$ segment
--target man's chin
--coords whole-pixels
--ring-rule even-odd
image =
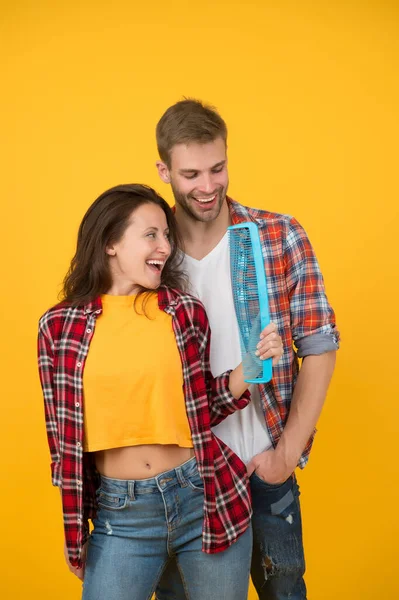
[[[223,203],[218,200],[216,204],[216,202],[211,206],[207,207],[206,205],[198,206],[198,202],[194,201],[195,204],[191,203],[190,202],[191,206],[189,206],[189,211],[196,220],[203,222],[207,222],[215,220],[219,216]]]

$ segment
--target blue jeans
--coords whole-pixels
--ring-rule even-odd
[[[250,528],[231,546],[223,552],[212,555],[201,552],[204,500],[203,483],[198,473],[196,459],[192,458],[178,467],[150,479],[130,481],[101,477],[101,484],[97,493],[99,509],[89,541],[82,600],[145,600],[150,599],[169,561],[173,559],[179,573],[184,596],[192,600],[213,600],[217,598],[240,600],[246,597],[249,579],[252,532]]]
[[[299,489],[295,476],[290,477],[286,482],[280,485],[267,484],[254,473],[250,479],[252,495],[253,511],[252,525],[253,535],[253,546],[251,570],[252,579],[260,600],[306,600],[306,588],[303,578],[305,568],[299,495]],[[170,563],[161,580],[156,592],[156,600],[185,600],[186,596],[177,570],[174,563]],[[229,597],[220,595],[221,600]],[[246,593],[241,599],[247,599]]]

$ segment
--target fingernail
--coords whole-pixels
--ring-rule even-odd
[[[255,353],[256,356],[259,356],[260,352],[257,350]]]

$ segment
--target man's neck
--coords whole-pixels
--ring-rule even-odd
[[[182,239],[185,253],[199,261],[212,251],[224,236],[231,221],[230,214],[226,199],[217,218],[209,222],[203,222],[194,220],[178,205],[176,205],[175,215]]]

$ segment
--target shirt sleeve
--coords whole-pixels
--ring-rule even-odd
[[[333,310],[328,301],[325,291],[323,277],[313,249],[305,231],[295,219],[291,218],[288,227],[285,243],[284,253],[287,285],[290,304],[291,327],[293,335],[293,340],[300,358],[313,354],[320,354],[339,349],[339,333],[336,328],[335,315]]]
[[[245,408],[249,403],[251,398],[249,390],[246,390],[240,398],[236,399],[231,393],[229,387],[229,380],[231,369],[214,378],[210,368],[210,353],[211,333],[209,323],[204,309],[203,321],[201,345],[202,364],[206,382],[209,407],[210,417],[210,423],[213,428],[228,416],[238,410]]]
[[[51,458],[51,466],[52,482],[54,486],[61,487],[60,456],[58,433],[55,402],[54,397],[53,356],[53,346],[42,322],[39,324],[38,345],[38,360],[39,374],[44,400],[45,415],[47,435]]]

